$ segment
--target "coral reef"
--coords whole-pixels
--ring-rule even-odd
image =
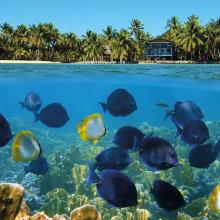
[[[17,184],[4,183],[0,184],[0,219],[3,220],[14,220],[18,213],[21,205],[24,192],[24,188]]]
[[[207,204],[207,198],[215,185],[219,184],[220,163],[217,159],[208,169],[198,169],[191,167],[188,162],[188,155],[191,148],[184,145],[180,139],[175,137],[176,130],[164,128],[153,127],[144,122],[139,128],[146,134],[150,134],[157,135],[166,139],[171,142],[176,149],[181,166],[164,171],[158,172],[151,172],[139,162],[138,153],[131,153],[133,161],[123,172],[130,176],[135,183],[138,194],[138,206],[120,209],[115,208],[109,209],[105,201],[98,197],[95,186],[86,185],[85,180],[88,173],[88,161],[94,160],[95,157],[99,152],[108,147],[113,146],[112,139],[115,131],[108,131],[106,136],[95,147],[90,143],[81,142],[78,137],[72,134],[60,133],[51,132],[49,129],[43,129],[37,126],[33,128],[32,123],[25,122],[15,117],[11,122],[14,132],[28,128],[33,131],[39,138],[40,143],[42,143],[43,154],[47,158],[50,165],[50,171],[46,174],[42,176],[37,176],[33,174],[25,174],[23,170],[25,164],[21,163],[16,163],[11,159],[10,152],[10,148],[7,146],[1,149],[0,154],[2,161],[0,164],[0,182],[13,182],[21,184],[25,189],[24,199],[27,203],[27,206],[23,204],[20,209],[16,210],[17,215],[16,220],[31,220],[40,219],[69,220],[71,211],[75,210],[71,213],[80,213],[84,212],[82,207],[95,207],[103,220],[156,220],[160,219],[167,220],[203,220],[205,215],[212,220],[220,219],[220,213],[206,210]],[[150,192],[151,190],[149,183],[152,184],[155,179],[162,179],[169,182],[177,187],[183,195],[187,203],[183,209],[164,214],[163,210],[159,208]],[[218,139],[220,127],[220,122],[207,122],[213,142]],[[38,213],[32,216],[29,213],[35,213],[39,210],[46,213]],[[79,214],[75,214],[74,218],[79,220]],[[0,219],[4,220],[4,218],[0,214]],[[0,208],[1,202],[6,200],[0,200]],[[28,205],[30,211],[27,209]]]

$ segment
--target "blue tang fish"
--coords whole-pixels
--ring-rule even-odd
[[[212,144],[207,144],[199,145],[192,149],[189,155],[189,160],[190,166],[198,168],[208,168],[210,164],[212,164],[217,158],[220,150],[220,146],[219,141],[215,144],[214,148]]]
[[[123,126],[118,130],[114,136],[114,138],[113,142],[118,146],[124,149],[132,151],[136,149],[137,150],[139,149],[141,142],[141,141],[144,136],[143,132],[140,130],[134,127],[130,126]]]
[[[0,112],[0,147],[4,147],[10,140],[13,137],[10,126],[8,122],[2,114]]]
[[[41,107],[42,104],[40,96],[34,92],[31,92],[27,94],[23,102],[18,102],[22,105],[21,106],[32,112],[34,112],[38,111]]]
[[[177,136],[180,135],[183,142],[191,146],[201,145],[202,144],[210,138],[208,127],[206,125],[202,120],[198,119],[193,119],[189,121],[185,122],[182,128],[178,126],[176,126],[177,128]]]
[[[158,205],[162,208],[168,211],[170,211],[178,209],[186,205],[183,197],[182,195],[176,187],[164,181],[160,180],[155,180],[153,183],[153,187],[149,186],[151,187],[151,192],[153,195]]]
[[[112,147],[104,150],[96,156],[95,161],[96,159],[95,166],[99,171],[101,171],[105,169],[111,169],[122,170],[126,168],[132,161],[127,151],[118,147]]]
[[[160,103],[158,103],[159,106],[165,108],[166,110],[166,114],[165,118],[171,117],[171,119],[175,125],[181,126],[188,121],[194,119],[202,119],[204,116],[201,110],[197,104],[191,101],[178,101],[175,103],[174,110],[167,110],[168,105]]]
[[[172,145],[166,140],[158,137],[149,136],[145,136],[142,140],[139,152],[139,157],[142,163],[153,171],[164,170],[174,167],[178,166],[179,164],[176,152]]]
[[[47,161],[44,157],[40,156],[40,157],[35,160],[34,160],[27,166],[25,166],[25,174],[30,172],[31,173],[38,175],[42,175],[46,173],[49,169],[49,165]]]
[[[61,127],[65,125],[69,119],[69,117],[66,111],[66,110],[61,104],[57,103],[52,103],[41,109],[40,113],[35,112],[35,121],[37,121],[39,120],[44,124],[49,127],[57,128]]]
[[[104,112],[108,111],[111,115],[115,116],[119,116],[123,117],[129,115],[135,111],[137,110],[137,106],[136,102],[134,98],[127,90],[123,89],[118,89],[114,91],[113,91],[107,99],[107,103],[100,102]]]
[[[90,184],[96,184],[96,186],[99,196],[107,202],[108,202],[110,207],[115,207],[122,208],[126,207],[135,206],[138,204],[137,197],[137,191],[135,185],[129,177],[121,172],[116,170],[108,169],[102,171],[99,176],[95,173],[94,168],[90,167],[90,172],[87,181]]]

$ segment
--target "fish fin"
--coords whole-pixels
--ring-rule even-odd
[[[181,135],[183,131],[184,130],[180,127],[176,125],[177,130],[175,138],[176,137],[177,137]]]
[[[165,120],[170,117],[174,114],[174,111],[166,110],[165,111],[165,115],[164,120]]]
[[[95,145],[100,141],[96,139],[91,142]]]
[[[99,102],[100,106],[101,105],[104,112],[104,114],[107,110],[107,104],[103,103],[104,102]]]
[[[97,184],[101,182],[99,181],[101,181],[99,177],[96,173],[95,170],[96,166],[95,163],[94,163],[90,161],[88,164],[89,168],[89,172],[88,176],[86,180],[87,184]]]
[[[147,177],[146,179],[150,189],[150,192],[153,193],[153,189]]]
[[[33,112],[35,117],[34,123],[35,122],[36,122],[40,120],[39,116],[40,114],[36,112]]]
[[[138,140],[136,136],[134,136],[134,140],[132,150],[131,148],[130,152],[135,152],[139,150],[138,147]]]
[[[215,145],[213,151],[219,153],[220,151],[220,138]]]
[[[26,106],[24,102],[19,101],[18,103],[21,105],[22,109],[21,109],[22,111],[25,107],[26,109]]]
[[[24,169],[25,174],[29,173],[30,171],[30,170],[29,166],[25,166]]]

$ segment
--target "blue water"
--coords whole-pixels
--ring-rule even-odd
[[[36,65],[28,64],[24,65],[20,64],[0,64],[0,112],[11,122],[15,118],[19,119],[26,125],[25,129],[34,129],[38,128],[45,132],[49,131],[55,134],[67,134],[76,135],[76,124],[86,116],[96,112],[103,114],[107,132],[128,125],[139,127],[142,123],[147,122],[150,126],[165,127],[170,129],[175,129],[174,125],[168,120],[164,120],[164,111],[155,104],[161,102],[167,103],[172,111],[175,102],[181,100],[191,100],[198,104],[202,110],[205,116],[204,121],[220,121],[220,65],[84,65],[62,64],[49,64],[45,65],[41,64]],[[40,122],[34,122],[34,115],[26,110],[21,108],[19,101],[23,101],[27,93],[33,91],[40,95],[44,107],[52,102],[57,102],[63,105],[67,111],[70,119],[66,125],[58,129],[52,128],[48,128]],[[105,102],[109,94],[120,87],[126,89],[135,97],[137,104],[137,110],[127,117],[114,117],[107,112],[104,114],[99,102]],[[19,174],[16,178],[20,184],[22,181],[20,176],[24,175],[22,166],[19,167]],[[53,149],[47,150],[47,143],[42,143],[47,157],[49,153],[53,153]],[[77,140],[73,138],[69,144],[74,144]],[[0,161],[0,167],[2,166],[4,162]],[[41,144],[42,138],[38,136]],[[169,220],[176,219],[168,217]],[[9,166],[7,171],[9,173],[10,167]],[[0,181],[5,181],[5,179],[0,179]],[[17,165],[14,162],[16,170]]]
[[[176,100],[190,100],[194,101],[203,109],[206,120],[219,120],[220,98],[220,65],[72,65],[66,64],[42,65],[2,64],[0,67],[0,89],[1,99],[0,112],[4,113],[8,118],[15,117],[21,117],[28,121],[33,121],[33,115],[26,111],[21,111],[18,101],[22,101],[27,93],[31,91],[37,92],[41,97],[44,105],[54,102],[60,102],[67,110],[71,118],[64,130],[74,132],[76,124],[85,116],[94,112],[103,112],[98,102],[102,101],[106,101],[107,96],[114,90],[118,88],[124,88],[134,95],[136,99],[138,107],[137,111],[127,117],[121,118],[117,118],[105,113],[105,120],[107,129],[117,128],[123,125],[131,125],[136,126],[145,121],[154,126],[172,126],[169,122],[163,120],[164,112],[155,104],[158,102],[164,102],[170,105],[171,110]]]

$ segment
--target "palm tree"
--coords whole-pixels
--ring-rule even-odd
[[[43,24],[39,23],[41,24],[36,25],[32,25],[30,28],[30,44],[33,54],[32,56],[34,60],[35,59],[39,60],[43,58],[43,52],[45,48],[44,32],[43,25]]]
[[[185,52],[190,54],[190,58],[191,60],[196,58],[196,51],[198,51],[198,56],[200,59],[200,48],[198,47],[202,46],[203,42],[202,33],[203,35],[203,29],[201,25],[200,24],[199,18],[194,15],[193,15],[189,17],[185,27],[184,32],[182,35],[181,45]]]
[[[103,41],[102,41],[100,36],[96,33],[91,31],[87,31],[85,36],[84,34],[83,37],[83,45],[84,53],[86,60],[94,60],[92,61],[102,60],[103,54]]]
[[[120,61],[121,64],[123,60],[127,60],[129,51],[129,46],[131,43],[131,37],[130,33],[126,30],[125,29],[121,29],[119,33],[117,33],[117,36],[113,39],[110,48],[111,46],[111,60],[115,59]]]
[[[12,58],[13,52],[14,51],[13,42],[14,30],[12,26],[8,23],[2,23],[4,24],[0,25],[0,36],[1,40],[2,48],[1,48],[3,55],[4,58],[8,59]]]
[[[138,39],[141,32],[142,34],[143,29],[144,31],[144,26],[142,22],[138,19],[132,19],[130,23],[130,25],[129,29],[131,30],[131,34],[135,36],[135,37],[138,42]]]
[[[115,28],[114,30],[112,26],[107,26],[106,29],[103,30],[104,38],[106,41],[107,42],[111,41],[116,35],[117,34],[117,30]]]

